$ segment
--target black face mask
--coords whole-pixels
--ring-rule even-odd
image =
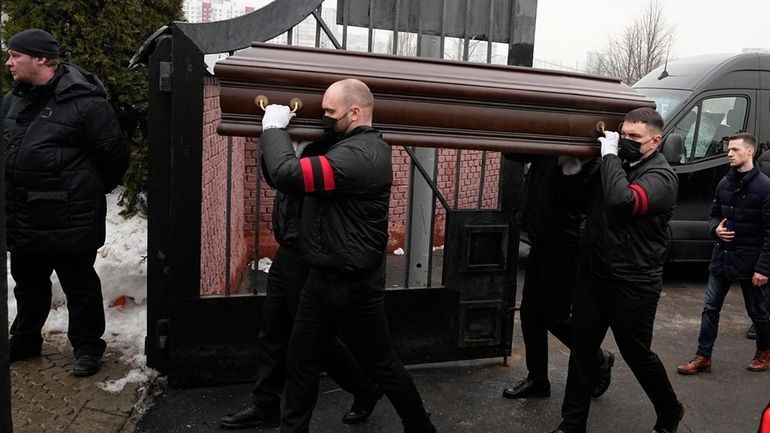
[[[337,124],[341,118],[346,116],[347,112],[339,119],[337,119],[324,115],[321,120],[324,133],[324,139],[330,141],[337,141],[343,137],[346,133],[337,131]]]
[[[618,156],[622,159],[629,162],[635,162],[640,160],[643,155],[640,150],[642,143],[636,141],[621,137],[618,142],[619,146],[618,151]]]

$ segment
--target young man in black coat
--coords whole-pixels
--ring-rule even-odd
[[[572,321],[572,341],[567,382],[560,426],[553,433],[585,433],[596,370],[596,353],[608,329],[612,330],[621,355],[653,404],[657,417],[652,433],[675,433],[685,410],[678,400],[661,361],[651,349],[654,320],[662,286],[662,274],[668,234],[668,224],[675,206],[678,184],[676,175],[657,148],[662,139],[663,120],[655,110],[642,108],[629,112],[624,119],[620,134],[608,131],[600,140],[602,160],[599,171],[590,182],[591,197],[589,201],[583,239],[579,282],[573,298]]]
[[[16,283],[14,291],[17,302],[17,315],[10,330],[9,353],[11,362],[41,354],[42,341],[41,331],[51,307],[51,273],[56,271],[67,299],[69,315],[68,337],[73,347],[75,358],[73,375],[88,376],[98,372],[106,345],[102,338],[105,322],[100,281],[94,269],[96,251],[105,241],[106,195],[120,183],[127,169],[129,153],[115,114],[107,100],[104,87],[96,77],[74,65],[59,61],[58,43],[50,33],[39,29],[28,29],[13,36],[9,41],[7,66],[17,84],[3,102],[3,145],[6,149],[5,173],[7,209],[7,239],[11,257],[11,273]]]
[[[770,297],[770,288],[767,283],[770,272],[770,179],[753,163],[758,142],[751,134],[741,133],[729,138],[728,155],[730,170],[717,186],[709,218],[711,232],[717,241],[713,250],[696,355],[692,360],[678,367],[679,374],[688,375],[710,371],[713,347],[717,337],[720,311],[732,282],[738,282],[741,287],[746,309],[756,331],[756,353],[746,369],[753,372],[767,371],[770,360],[770,321],[768,317],[768,305]]]
[[[401,418],[405,433],[435,433],[413,380],[400,361],[392,346],[384,309],[385,249],[387,244],[389,203],[392,180],[392,163],[390,146],[383,141],[379,132],[371,127],[374,101],[369,88],[360,80],[348,79],[333,83],[325,92],[322,103],[324,127],[340,138],[323,156],[297,158],[285,128],[293,115],[286,106],[268,105],[263,120],[263,131],[260,141],[268,174],[279,191],[305,194],[301,213],[300,246],[305,260],[310,264],[309,275],[303,288],[289,345],[285,405],[281,427],[281,433],[308,433],[312,411],[318,396],[318,380],[324,353],[334,335],[339,335],[370,378],[381,387]]]

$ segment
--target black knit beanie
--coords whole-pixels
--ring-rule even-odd
[[[18,33],[11,37],[8,44],[9,49],[35,57],[43,57],[49,59],[59,59],[59,54],[58,43],[54,37],[47,31],[41,29],[31,28]]]

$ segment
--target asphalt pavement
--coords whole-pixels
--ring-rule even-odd
[[[755,351],[754,342],[744,338],[749,325],[739,288],[735,287],[726,298],[714,355],[712,372],[689,376],[677,375],[676,366],[692,358],[696,347],[707,269],[702,265],[679,265],[668,267],[657,316],[653,346],[669,372],[669,376],[687,411],[678,432],[711,433],[753,433],[757,431],[760,413],[770,398],[770,372],[754,373],[745,370]],[[496,432],[547,433],[558,427],[569,353],[556,339],[551,338],[549,371],[552,390],[550,399],[508,400],[501,397],[501,392],[526,374],[517,314],[514,333],[513,354],[504,366],[501,358],[414,366],[409,367],[438,431],[444,433]],[[135,431],[141,433],[224,432],[218,425],[220,416],[244,408],[250,399],[251,383],[227,386],[192,389],[167,389],[137,424]],[[622,358],[618,357],[614,368],[612,385],[605,395],[593,401],[588,432],[648,433],[656,420],[652,407]],[[366,424],[354,426],[343,425],[339,420],[353,400],[328,378],[322,378],[321,392],[311,425],[311,431],[316,433],[363,432],[397,433],[402,431],[399,420],[387,399],[382,400]],[[605,347],[618,354],[611,332],[605,341]]]
[[[191,389],[164,389],[157,383],[140,386],[131,382],[117,392],[108,392],[100,385],[126,376],[131,367],[120,362],[120,354],[108,350],[102,370],[93,377],[76,378],[71,375],[72,355],[64,335],[52,335],[46,344],[41,357],[14,363],[11,368],[14,431],[24,433],[223,433],[218,426],[221,415],[244,408],[250,399],[251,384]],[[756,433],[761,411],[770,398],[770,372],[752,373],[745,369],[755,350],[754,342],[744,338],[749,325],[739,288],[735,286],[726,299],[714,354],[712,372],[689,376],[677,375],[676,366],[694,357],[707,273],[705,265],[678,265],[667,268],[656,322],[653,346],[659,355],[686,410],[679,432],[712,433]],[[552,389],[551,398],[524,400],[502,399],[501,392],[526,374],[518,313],[514,327],[513,353],[504,365],[502,358],[413,366],[409,369],[440,433],[503,432],[510,433],[548,433],[558,425],[569,353],[556,339],[551,338],[549,371]],[[651,406],[622,358],[618,357],[613,372],[613,382],[607,393],[593,402],[588,432],[649,433],[655,419]],[[368,422],[357,426],[346,426],[339,421],[353,399],[327,378],[322,378],[320,395],[311,426],[313,433],[364,432],[401,433],[400,421],[387,399],[382,399]],[[611,332],[605,341],[605,347],[618,353]],[[148,410],[145,396],[161,390]]]

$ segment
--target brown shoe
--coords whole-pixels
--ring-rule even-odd
[[[696,355],[692,360],[685,364],[678,367],[677,370],[678,373],[684,375],[692,375],[696,374],[700,372],[710,372],[711,368],[711,357],[707,357],[699,355]]]
[[[768,366],[770,363],[770,349],[762,351],[757,351],[749,366],[747,366],[747,370],[754,372],[760,372],[768,370]]]

